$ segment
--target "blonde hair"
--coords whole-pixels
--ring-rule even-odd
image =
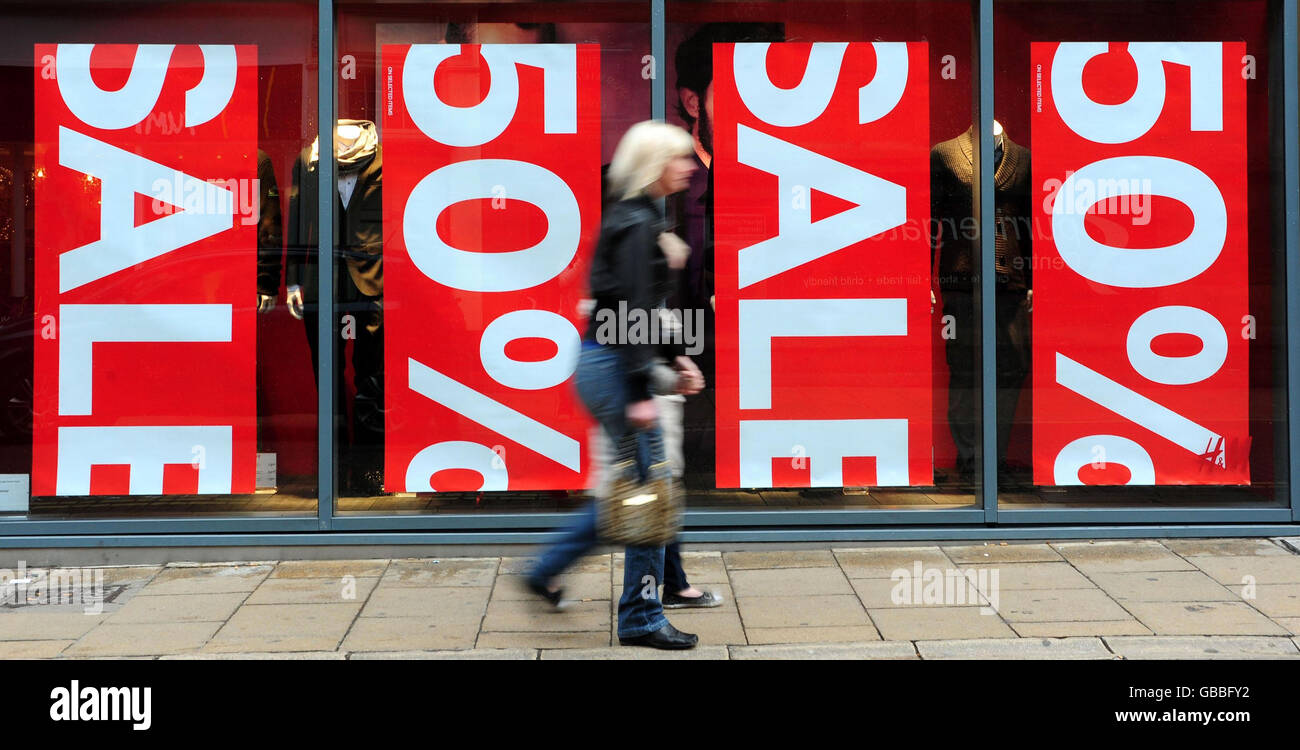
[[[625,199],[638,196],[644,193],[648,187],[658,181],[667,165],[672,159],[690,154],[693,150],[693,141],[690,135],[680,127],[657,121],[643,121],[632,126],[622,138],[615,150],[607,173],[610,195],[618,199]]]

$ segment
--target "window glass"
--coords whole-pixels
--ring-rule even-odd
[[[702,313],[703,343],[698,358],[709,387],[684,403],[684,474],[692,507],[817,508],[960,507],[973,505],[977,473],[979,359],[975,339],[976,282],[971,267],[977,234],[973,214],[971,10],[962,2],[833,2],[785,3],[668,2],[666,112],[693,135],[698,169],[691,187],[671,205],[678,232],[693,249],[679,295],[683,309]]]
[[[85,3],[7,3],[0,83],[11,111],[0,130],[0,392],[0,513],[41,519],[316,512],[315,398],[310,383],[307,339],[284,303],[284,238],[293,159],[316,130],[315,3],[303,2],[122,3],[89,12]]]
[[[1097,2],[1077,3],[995,2],[996,114],[1007,138],[1027,147],[1033,166],[997,170],[998,250],[997,308],[1001,507],[1031,508],[1063,503],[1082,505],[1271,506],[1285,498],[1283,236],[1274,197],[1281,174],[1278,100],[1281,72],[1272,62],[1269,2]]]
[[[339,115],[336,149],[340,240],[335,262],[338,357],[335,367],[340,512],[552,511],[577,505],[592,480],[592,422],[576,398],[572,375],[580,335],[585,328],[588,270],[601,218],[602,172],[622,134],[635,122],[651,119],[651,83],[658,71],[650,53],[649,5],[645,2],[436,4],[346,3],[338,5]],[[306,289],[309,307],[318,292]]]

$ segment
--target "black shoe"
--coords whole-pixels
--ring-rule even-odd
[[[722,598],[712,592],[706,591],[697,597],[685,597],[665,591],[662,597],[662,608],[667,609],[692,608],[711,608],[721,606]]]
[[[563,590],[561,589],[554,591],[549,590],[546,585],[540,583],[532,579],[526,577],[524,581],[526,588],[531,592],[547,600],[556,611],[561,611],[566,608],[567,603],[563,598]]]
[[[677,630],[670,624],[666,623],[661,629],[639,636],[628,638],[619,638],[620,645],[629,646],[642,646],[661,649],[687,649],[694,648],[698,642],[698,637],[693,634],[684,633]]]

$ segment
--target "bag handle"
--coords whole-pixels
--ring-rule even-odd
[[[648,481],[651,465],[640,467],[638,444],[640,430],[629,430],[619,439],[616,453],[615,466],[629,461],[637,468],[639,481]],[[666,454],[663,446],[662,431],[657,429],[646,430],[649,434],[651,457],[658,455],[662,460],[666,460]],[[647,476],[645,480],[639,479],[642,472]]]

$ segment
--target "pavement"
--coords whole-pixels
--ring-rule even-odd
[[[0,571],[0,658],[325,659],[1118,659],[1300,658],[1300,539],[1231,538],[850,547],[717,551],[692,547],[683,556],[691,583],[722,595],[725,604],[709,610],[669,610],[674,626],[700,636],[700,647],[680,653],[619,646],[613,627],[622,578],[621,552],[584,557],[562,580],[573,605],[555,613],[520,586],[529,558],[509,557],[289,561]],[[80,601],[95,580],[102,580],[102,612]]]

